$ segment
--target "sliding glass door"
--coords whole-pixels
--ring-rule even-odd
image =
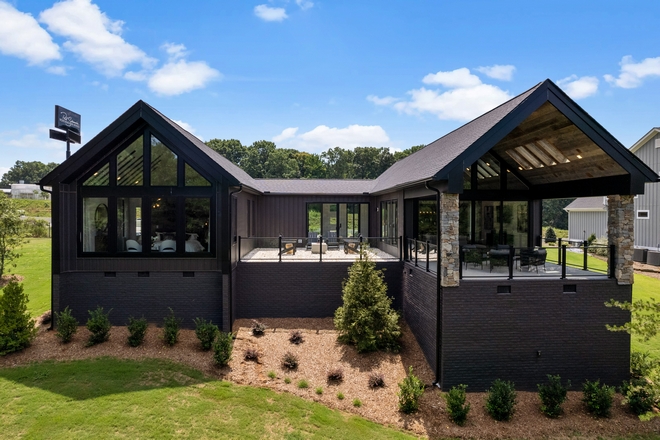
[[[307,226],[308,236],[315,233],[321,235],[325,238],[338,238],[357,237],[361,234],[365,237],[368,235],[369,213],[368,203],[307,203]]]

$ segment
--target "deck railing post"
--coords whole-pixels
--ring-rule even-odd
[[[415,246],[415,267],[418,267],[418,248],[419,248],[417,239],[414,240]]]
[[[279,255],[279,262],[283,261],[282,260],[282,237],[283,236],[279,235],[278,241],[278,245],[279,251],[278,249]]]
[[[323,244],[323,239],[322,235],[319,235],[319,262],[322,262]]]
[[[583,270],[585,270],[586,272],[588,265],[588,241],[585,240],[583,243],[583,249],[584,253],[583,262]]]
[[[557,251],[558,264],[561,265],[562,263],[561,249],[562,247],[562,238],[558,238],[557,247],[558,253]]]
[[[362,249],[363,243],[362,245],[363,238],[361,234],[359,234],[359,248],[360,260],[362,260]]]
[[[514,254],[514,248],[510,244],[509,249],[508,261],[509,277],[508,279],[512,280],[513,276],[513,272]]]
[[[400,261],[403,261],[403,236],[399,236],[399,255]]]
[[[464,251],[463,246],[459,245],[459,280],[463,280],[463,267]],[[438,268],[436,265],[436,273],[438,272]]]
[[[609,265],[608,272],[609,278],[614,278],[614,270],[616,262],[615,261],[615,246],[616,245],[612,244],[609,247],[609,259],[608,257]]]
[[[241,236],[238,236],[238,255],[237,259],[239,263],[241,260]]]
[[[430,266],[429,268],[430,262],[430,242],[428,239],[426,242],[426,272],[429,272],[430,270]]]
[[[561,265],[562,270],[561,275],[561,279],[565,279],[566,277],[566,245],[562,245],[561,250],[560,248],[561,260],[562,260]]]

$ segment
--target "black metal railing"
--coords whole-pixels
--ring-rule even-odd
[[[437,273],[438,259],[438,245],[433,243],[428,240],[419,240],[411,238],[406,238],[406,246],[405,259],[413,263],[418,267],[424,267],[427,272]]]

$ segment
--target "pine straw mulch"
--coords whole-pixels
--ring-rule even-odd
[[[20,275],[9,274],[5,274],[0,277],[0,289],[4,287],[10,282],[13,280],[20,283],[24,280],[24,277]]]
[[[270,388],[279,392],[286,392],[344,411],[360,415],[373,421],[407,430],[415,434],[435,438],[449,437],[490,439],[511,438],[570,438],[578,436],[585,438],[612,437],[634,433],[645,434],[660,434],[660,417],[644,423],[621,406],[621,397],[617,394],[611,418],[595,419],[585,412],[579,391],[569,392],[569,400],[564,404],[565,414],[557,420],[548,419],[540,413],[537,393],[519,392],[515,415],[511,422],[496,422],[489,417],[484,408],[485,392],[468,392],[471,409],[466,426],[458,427],[448,420],[445,403],[437,389],[431,386],[433,374],[409,328],[404,325],[401,352],[397,354],[387,353],[357,354],[354,348],[337,343],[332,319],[264,319],[267,329],[263,336],[256,337],[251,334],[249,320],[236,320],[234,329],[237,334],[232,360],[228,367],[218,368],[213,364],[211,352],[202,352],[193,330],[181,330],[179,342],[172,348],[162,342],[162,329],[150,325],[143,346],[132,348],[125,343],[129,331],[124,327],[113,327],[109,341],[92,347],[84,347],[89,333],[82,326],[69,344],[61,344],[53,332],[42,326],[32,346],[20,352],[0,357],[0,367],[10,367],[48,360],[71,360],[110,356],[127,359],[160,358],[182,363],[199,370],[212,377],[231,381],[238,384]],[[421,401],[421,409],[417,414],[405,415],[398,411],[396,393],[409,365],[428,387]],[[281,365],[282,355],[289,350],[298,356],[300,366],[294,371],[285,370]],[[385,378],[386,387],[373,390],[368,387],[368,377],[371,372],[380,372]],[[339,366],[344,371],[344,380],[338,384],[327,381],[327,370]],[[298,346],[288,342],[291,330],[301,330],[305,341]],[[260,354],[258,362],[243,360],[247,348],[256,349]],[[300,389],[296,385],[303,378],[310,384],[308,389]],[[363,405],[358,408],[353,406],[353,399],[359,399]],[[323,387],[323,395],[315,394],[316,387]],[[338,391],[346,395],[342,401],[337,398]],[[276,373],[275,380],[268,377],[270,370]],[[284,382],[285,377],[291,379],[290,385]]]

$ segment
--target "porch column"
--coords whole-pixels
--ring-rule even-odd
[[[440,231],[438,263],[439,267],[439,274],[441,278],[441,286],[446,287],[454,287],[459,286],[459,271],[460,267],[459,248],[459,194],[454,194],[440,193]]]
[[[628,285],[633,284],[633,259],[634,237],[634,195],[613,195],[608,197],[608,245],[615,245],[614,268],[614,275],[619,285]]]

